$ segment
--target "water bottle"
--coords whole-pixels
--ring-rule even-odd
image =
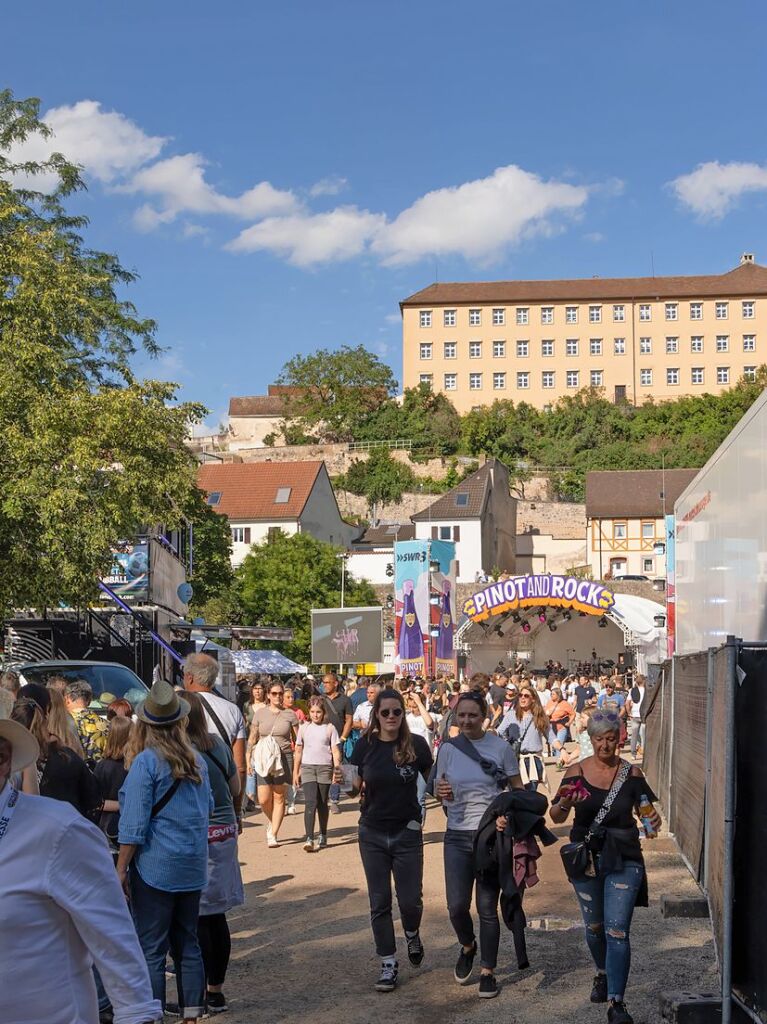
[[[642,795],[639,804],[639,814],[646,837],[650,839],[657,837],[657,831],[653,825],[649,816],[654,810],[653,805],[647,795]]]

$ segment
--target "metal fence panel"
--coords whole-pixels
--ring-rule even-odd
[[[708,831],[709,844],[707,852],[707,876],[705,882],[718,960],[721,964],[723,932],[723,903],[725,786],[725,751],[728,740],[726,733],[726,705],[727,687],[732,684],[728,679],[728,668],[726,650],[720,649],[714,653],[714,685],[711,710],[712,719],[711,724],[712,766],[710,790],[708,796],[708,807],[710,819]]]
[[[673,697],[673,740],[671,746],[671,798],[668,812],[670,828],[697,881],[701,880],[705,801],[707,717],[707,678],[708,654],[696,654],[677,658],[674,668]]]
[[[643,763],[643,767],[650,786],[655,792],[668,817],[670,770],[671,695],[671,663],[667,662],[663,667],[657,683],[650,695],[647,707],[642,709],[646,725],[646,739]]]

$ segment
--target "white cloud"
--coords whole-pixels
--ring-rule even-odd
[[[385,224],[385,216],[349,206],[318,214],[300,212],[294,216],[268,218],[244,230],[226,247],[235,252],[269,251],[300,267],[307,267],[317,264],[348,259],[361,254],[374,236]]]
[[[584,240],[594,243],[600,243],[604,241],[606,237],[603,233],[597,231],[584,234]]]
[[[324,196],[334,196],[339,194],[348,187],[348,180],[342,176],[333,175],[320,180],[313,185],[309,190],[309,195],[314,198]]]
[[[767,191],[767,167],[754,163],[732,162],[723,164],[715,160],[698,165],[694,171],[676,178],[669,185],[681,202],[701,218],[720,219],[732,208],[740,197],[748,192]]]

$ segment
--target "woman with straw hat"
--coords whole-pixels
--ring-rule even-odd
[[[129,771],[120,793],[118,876],[130,898],[138,936],[149,970],[153,994],[165,1006],[165,962],[169,949],[175,962],[179,1014],[186,1023],[196,1021],[205,1011],[205,972],[196,931],[201,892],[206,887],[208,859],[208,820],[214,805],[206,765],[187,737],[185,724],[190,708],[167,681],[157,680],[137,713],[138,721],[124,761]]]

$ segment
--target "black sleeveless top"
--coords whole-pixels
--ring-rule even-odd
[[[624,859],[639,861],[643,860],[635,811],[642,796],[646,796],[653,804],[657,799],[643,775],[635,775],[631,773],[617,795],[608,814],[602,823],[603,828],[626,830],[631,833],[621,839],[619,844],[620,852]],[[586,779],[579,764],[579,777],[591,796],[574,805],[574,820],[570,835],[571,841],[576,842],[582,840],[603,804],[609,790],[595,786]],[[571,781],[572,777],[567,777],[563,783]]]

